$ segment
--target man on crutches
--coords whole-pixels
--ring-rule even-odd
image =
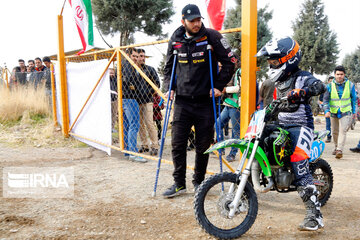
[[[169,42],[167,54],[167,59],[165,67],[165,88],[169,88],[170,81],[174,57],[174,50],[177,49],[177,57],[176,72],[177,80],[172,86],[170,93],[170,100],[174,99],[174,95],[176,92],[176,98],[174,104],[174,112],[172,124],[172,155],[174,167],[173,178],[174,176],[174,184],[162,194],[163,196],[170,198],[186,192],[186,153],[188,136],[193,125],[195,128],[195,146],[196,150],[195,163],[195,168],[192,182],[195,188],[204,180],[208,162],[209,155],[204,153],[210,145],[214,135],[214,131],[213,127],[215,122],[212,98],[212,91],[216,97],[220,96],[223,89],[230,80],[233,74],[235,59],[229,45],[219,32],[204,27],[199,9],[196,5],[188,4],[182,9],[182,25],[173,34]],[[217,63],[221,61],[222,67],[221,71],[217,74]],[[208,44],[212,49],[211,60],[209,57]],[[210,61],[212,64],[212,72],[210,72],[209,65]],[[213,90],[211,87],[211,76],[213,80]]]

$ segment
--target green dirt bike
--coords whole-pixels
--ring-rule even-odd
[[[238,147],[242,153],[242,157],[235,173],[224,172],[209,177],[199,186],[195,195],[194,210],[197,221],[206,232],[220,239],[231,239],[236,238],[247,232],[256,220],[258,209],[258,202],[255,190],[263,193],[273,190],[284,193],[296,190],[296,186],[292,185],[295,176],[290,165],[291,141],[284,126],[280,125],[275,121],[279,112],[287,106],[287,99],[276,100],[262,110],[254,112],[244,139],[231,139],[217,143],[208,149],[205,153],[209,153],[219,149],[230,147]],[[330,165],[324,160],[320,158],[325,146],[323,139],[327,136],[328,131],[315,132],[311,152],[311,157],[309,161],[309,167],[314,179],[314,183],[319,191],[319,201],[323,207],[330,197],[333,186],[333,174]]]

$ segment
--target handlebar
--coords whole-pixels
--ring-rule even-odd
[[[275,100],[270,104],[266,107],[266,115],[265,120],[266,122],[272,119],[277,116],[280,111],[279,110],[279,109],[284,108],[288,105],[288,98],[286,97],[282,97],[282,98]]]

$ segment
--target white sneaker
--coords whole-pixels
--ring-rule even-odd
[[[130,157],[129,155],[129,160],[136,162],[142,163],[146,163],[147,161],[147,160],[141,157],[137,156],[135,156],[131,155]]]

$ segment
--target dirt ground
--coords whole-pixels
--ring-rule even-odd
[[[144,164],[132,162],[124,158],[121,153],[116,152],[110,157],[104,153],[89,147],[82,148],[66,147],[48,148],[44,146],[32,147],[16,147],[0,143],[0,168],[21,166],[34,167],[75,167],[75,191],[73,199],[30,199],[0,198],[0,239],[191,239],[213,239],[198,226],[193,213],[193,189],[190,182],[192,171],[187,170],[188,194],[172,199],[163,199],[160,194],[172,184],[172,165],[162,164],[157,194],[156,198],[150,197],[153,190],[157,161],[151,161]],[[258,195],[259,205],[258,216],[253,226],[242,238],[243,239],[360,239],[360,193],[358,185],[360,181],[360,154],[351,153],[348,149],[356,145],[360,137],[360,123],[358,122],[355,130],[349,130],[343,159],[337,161],[331,154],[333,143],[327,144],[323,158],[327,160],[332,167],[334,175],[334,188],[330,200],[322,209],[325,222],[325,229],[315,232],[298,232],[297,227],[304,217],[304,207],[296,192],[285,194],[273,192]],[[217,158],[211,155],[209,170],[217,172],[219,168]],[[325,129],[323,122],[316,125],[316,129]],[[0,185],[2,191],[2,179]]]

